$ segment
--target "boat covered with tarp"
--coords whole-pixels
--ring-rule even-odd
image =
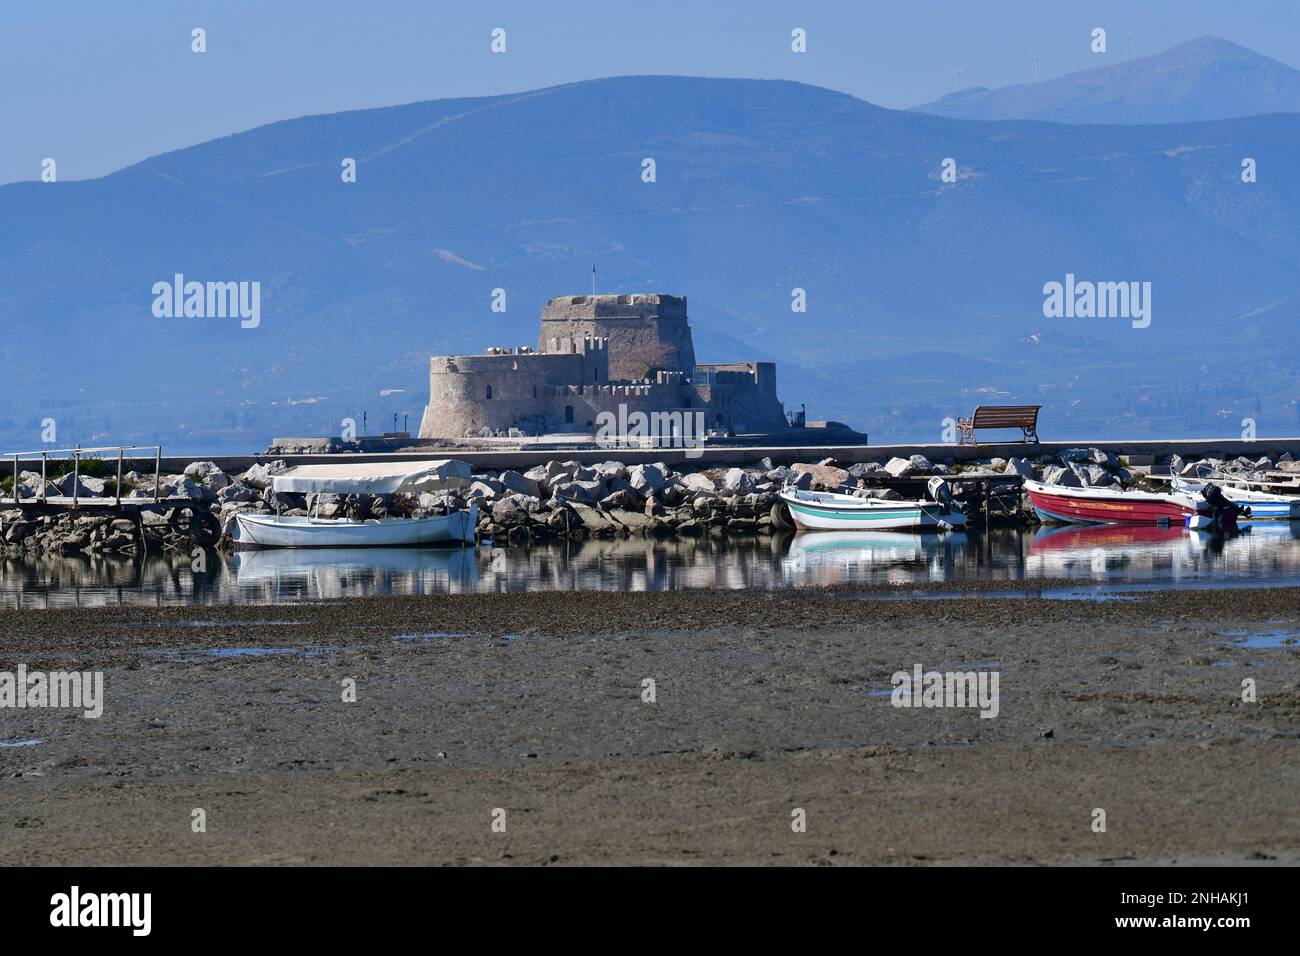
[[[318,514],[280,515],[278,497],[276,514],[238,513],[232,535],[238,549],[276,547],[384,547],[474,543],[477,520],[477,504],[442,515],[416,517],[350,518],[322,518]],[[472,478],[472,469],[467,462],[448,459],[427,461],[352,463],[298,466],[271,476],[270,488],[277,495],[287,493],[379,496],[447,492],[467,486]]]

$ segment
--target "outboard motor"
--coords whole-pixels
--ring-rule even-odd
[[[952,494],[948,483],[941,478],[936,476],[929,479],[927,483],[927,494],[934,501],[943,506],[948,515],[960,509]],[[937,523],[940,529],[946,531],[953,530],[954,525],[942,520]]]
[[[932,477],[927,484],[927,493],[931,499],[950,508],[956,505],[948,483],[940,477]]]
[[[1228,499],[1217,485],[1211,484],[1206,484],[1201,493],[1203,498],[1209,503],[1212,523],[1216,527],[1222,529],[1235,529],[1237,518],[1244,511]],[[1250,516],[1248,507],[1243,514]]]

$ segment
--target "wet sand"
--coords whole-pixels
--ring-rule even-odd
[[[1252,648],[1233,642],[1238,633],[1300,630],[1300,590],[1168,590],[1105,602],[991,597],[997,585],[943,586],[937,592],[969,591],[961,599],[871,598],[881,588],[394,597],[282,606],[0,611],[0,670],[100,669],[105,673],[105,713],[98,721],[56,710],[0,710],[0,741],[41,740],[34,746],[0,747],[0,863],[9,864],[520,864],[807,864],[1300,862],[1300,653],[1295,645]],[[1000,674],[1000,713],[988,720],[969,709],[900,709],[889,704],[890,675],[919,663],[936,670],[993,669]],[[1256,680],[1258,703],[1241,702],[1241,682]],[[207,833],[191,832],[193,809],[205,810]],[[806,811],[807,832],[790,829],[795,808]],[[655,680],[656,702],[641,701],[643,679]],[[495,808],[505,809],[506,833],[492,832]],[[356,703],[341,700],[346,678],[356,680]],[[1106,811],[1106,833],[1092,831],[1095,808]]]

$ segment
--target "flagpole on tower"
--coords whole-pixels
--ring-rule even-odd
[[[592,271],[592,292],[593,296],[596,295],[596,266],[593,262]]]

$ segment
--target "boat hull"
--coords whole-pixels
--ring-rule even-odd
[[[1197,513],[1197,504],[1188,496],[1138,492],[1112,491],[1100,489],[1077,489],[1026,481],[1024,487],[1039,517],[1048,523],[1185,525],[1187,519]]]
[[[398,547],[474,543],[477,518],[477,504],[468,509],[446,515],[409,519],[390,519],[362,521],[238,513],[232,536],[237,549],[264,548],[329,548]]]
[[[1271,494],[1250,489],[1237,487],[1225,482],[1214,481],[1227,499],[1239,508],[1249,508],[1251,519],[1290,520],[1300,520],[1300,498]],[[1177,491],[1191,495],[1198,495],[1208,482],[1196,480],[1174,479],[1173,488]]]
[[[964,527],[966,519],[962,513],[939,502],[919,501],[893,501],[856,498],[852,496],[806,492],[782,492],[781,497],[798,529],[806,531],[935,531]]]

